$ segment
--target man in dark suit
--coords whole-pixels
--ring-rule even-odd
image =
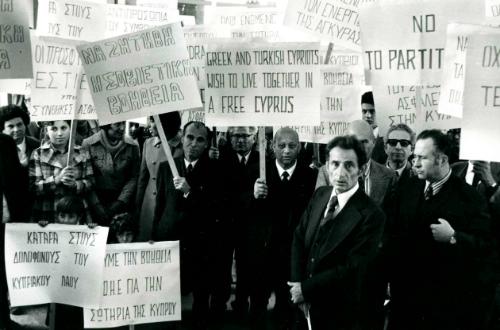
[[[289,322],[293,315],[289,297],[288,287],[286,282],[289,278],[290,266],[290,253],[293,234],[313,192],[316,179],[316,172],[304,163],[297,160],[300,149],[299,137],[296,131],[290,128],[281,128],[276,133],[273,140],[273,148],[276,159],[269,160],[266,165],[266,180],[257,179],[254,188],[254,202],[251,211],[254,225],[261,227],[261,249],[265,253],[254,253],[257,260],[266,260],[257,272],[263,276],[262,281],[256,281],[254,276],[254,283],[258,283],[255,289],[263,288],[262,283],[269,283],[271,291],[275,292],[276,300],[274,309],[280,329],[286,328],[290,326]],[[267,304],[268,294],[263,294],[265,299],[262,303],[264,309]]]
[[[184,157],[174,159],[180,177],[173,177],[168,162],[162,162],[158,170],[157,195],[153,226],[153,239],[158,240],[180,240],[181,252],[181,289],[184,294],[193,291],[193,315],[197,328],[205,328],[208,321],[210,290],[213,279],[211,263],[217,258],[209,248],[212,244],[214,226],[217,219],[217,210],[221,208],[217,203],[220,196],[216,180],[220,179],[216,164],[205,155],[208,144],[208,129],[200,122],[189,122],[184,126],[182,142]]]
[[[317,189],[305,211],[295,232],[292,246],[290,290],[292,301],[300,306],[310,318],[312,329],[357,329],[364,315],[361,308],[366,267],[377,252],[384,228],[385,216],[381,209],[359,188],[358,179],[362,172],[361,167],[366,163],[367,159],[363,146],[354,136],[341,136],[332,140],[327,144],[328,160],[328,169],[333,187],[322,187]]]
[[[387,249],[394,252],[392,261],[391,290],[393,302],[390,325],[391,329],[481,329],[486,308],[485,302],[490,301],[493,292],[487,267],[491,264],[489,260],[493,251],[490,222],[486,202],[474,189],[452,174],[448,160],[451,147],[448,137],[438,130],[425,130],[418,136],[415,148],[415,167],[418,178],[412,178],[410,183],[398,192],[395,204],[397,208],[394,217],[391,221],[390,236]]]
[[[236,287],[235,300],[232,304],[233,310],[241,317],[245,317],[249,310],[249,297],[252,303],[250,309],[252,314],[257,314],[257,310],[261,309],[257,302],[263,300],[258,291],[251,291],[253,280],[251,276],[253,272],[251,261],[255,253],[254,248],[257,244],[256,235],[258,228],[253,225],[250,213],[252,203],[254,182],[259,177],[259,154],[254,148],[256,127],[239,126],[241,127],[229,127],[228,136],[230,147],[220,154],[221,167],[223,171],[224,187],[228,194],[228,202],[225,208],[226,212],[226,247],[223,253],[225,271],[221,278],[225,280],[227,289],[227,298],[229,298],[233,257],[233,250],[236,262]]]

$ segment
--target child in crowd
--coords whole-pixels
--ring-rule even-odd
[[[112,243],[131,243],[134,238],[134,231],[135,233],[132,217],[129,213],[121,213],[123,214],[116,215],[113,219],[111,225],[110,232],[114,233],[116,241]]]
[[[55,212],[56,216],[55,223],[67,225],[77,225],[85,223],[86,211],[84,203],[81,197],[75,196],[65,196],[56,201],[55,208]],[[55,316],[55,329],[83,329],[83,308],[61,304],[55,304]],[[39,225],[43,226],[47,225],[48,221],[39,221]],[[95,227],[95,224],[91,223],[87,225],[91,228]]]

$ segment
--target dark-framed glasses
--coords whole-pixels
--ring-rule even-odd
[[[400,146],[404,148],[409,146],[411,143],[411,141],[403,139],[388,139],[387,142],[391,147],[396,147],[399,142]]]

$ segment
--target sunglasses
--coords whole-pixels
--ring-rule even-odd
[[[400,146],[404,148],[409,146],[412,143],[408,140],[394,139],[388,139],[387,142],[391,147],[396,147],[399,142]]]

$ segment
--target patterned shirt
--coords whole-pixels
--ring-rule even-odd
[[[30,190],[35,194],[35,201],[32,214],[32,220],[36,222],[42,220],[53,222],[55,221],[55,205],[57,200],[64,196],[79,195],[83,198],[93,187],[94,182],[93,171],[88,151],[78,146],[74,146],[73,164],[76,183],[76,187],[66,187],[63,183],[55,184],[55,178],[66,166],[68,156],[67,152],[63,153],[54,148],[50,142],[45,142],[42,146],[34,151],[31,156],[29,166]]]

